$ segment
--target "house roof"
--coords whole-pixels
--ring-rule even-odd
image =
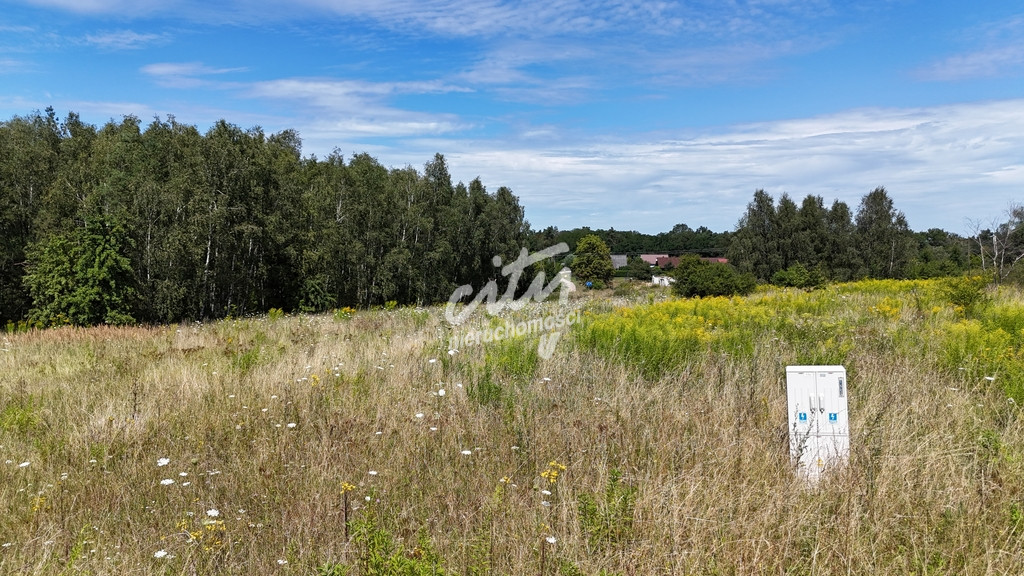
[[[658,258],[666,258],[669,256],[666,254],[641,254],[640,257],[642,260],[650,265],[657,265]]]

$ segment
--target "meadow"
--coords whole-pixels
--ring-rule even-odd
[[[765,289],[743,298],[676,299],[663,289],[630,285],[529,306],[494,319],[479,311],[460,328],[448,325],[441,308],[343,309],[331,315],[271,315],[173,326],[65,328],[0,335],[0,574],[37,574],[556,575],[725,574],[1021,574],[1024,570],[1024,298],[1020,291],[962,278],[925,281],[867,281],[812,291]],[[794,474],[788,453],[785,367],[792,364],[844,364],[850,377],[851,461],[812,486]],[[584,319],[563,335],[549,360],[538,355],[535,335],[451,349],[449,343],[463,331],[574,310]]]

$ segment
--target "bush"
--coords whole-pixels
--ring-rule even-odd
[[[680,261],[680,265],[675,271],[676,282],[672,288],[677,295],[685,297],[697,297],[743,295],[753,292],[756,286],[756,279],[749,273],[742,274],[738,272],[729,264],[706,262],[694,256],[685,258]]]
[[[966,315],[970,315],[985,304],[988,300],[988,296],[985,291],[988,281],[985,277],[979,276],[952,277],[945,281],[942,290],[948,301]]]
[[[786,287],[793,287],[805,289],[809,289],[819,287],[825,285],[825,280],[824,276],[819,269],[809,270],[798,262],[786,269],[776,272],[771,279],[771,283],[777,286]]]

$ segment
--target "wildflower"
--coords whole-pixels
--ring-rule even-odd
[[[160,481],[161,486],[162,485],[171,485],[175,483],[175,480],[174,480],[170,478],[167,478]]]
[[[157,466],[160,467],[168,465],[170,463],[170,459],[165,457],[161,457],[163,458],[158,458],[157,462]]]
[[[469,450],[462,450],[461,453],[463,455],[471,455],[473,451]]]
[[[349,492],[353,490],[354,490],[355,486],[347,482],[342,482],[341,487],[342,494],[343,493]]]
[[[206,515],[210,517],[216,517],[220,515],[220,511],[214,508],[213,508],[206,511]]]
[[[280,565],[284,565],[288,563],[289,562],[285,559],[278,559],[277,562]]]
[[[158,559],[163,558],[167,556],[167,551],[163,549],[161,549],[154,553],[154,557]]]
[[[551,491],[547,490],[543,490],[542,489],[541,494],[545,496],[549,496],[553,493]]]
[[[292,429],[296,427],[297,425],[297,423],[293,422],[291,422],[287,424],[287,428]]]
[[[416,412],[415,417],[419,419],[424,417],[424,414],[422,413],[417,413]]]
[[[541,477],[547,479],[552,484],[556,484],[560,472],[565,471],[566,467],[555,460],[549,462],[548,467],[545,471],[541,472]]]
[[[442,388],[438,390],[438,396],[443,397],[445,396],[446,392],[444,388]]]
[[[375,470],[371,470],[367,472],[370,476],[374,476],[378,475],[378,472]]]
[[[437,361],[436,359],[432,358],[428,361],[431,364],[436,363]]]
[[[180,472],[179,475],[179,477],[184,477],[188,476],[188,473],[186,472]]]
[[[545,539],[548,544],[555,544],[557,541],[556,537],[552,536],[549,536]]]

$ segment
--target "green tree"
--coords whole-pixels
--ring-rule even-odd
[[[895,209],[892,201],[884,187],[878,187],[862,198],[856,219],[856,240],[857,250],[862,259],[859,275],[875,278],[896,278],[903,277],[913,254],[913,237],[903,213]]]
[[[33,242],[37,232],[35,226],[45,193],[53,184],[61,134],[52,107],[43,115],[38,112],[26,117],[16,117],[7,122],[0,123],[0,233],[0,323],[23,319],[31,306],[31,300],[23,281],[27,248]]]
[[[778,255],[778,269],[772,271],[772,275],[780,269],[784,269],[800,261],[800,257],[809,257],[800,250],[799,242],[800,225],[799,210],[796,204],[787,193],[783,193],[778,201],[775,216],[775,226],[771,233]]]
[[[827,225],[828,212],[825,207],[821,196],[808,195],[802,202],[797,215],[797,229],[792,242],[792,264],[799,263],[809,268],[814,269],[826,259],[826,243],[828,238]]]
[[[752,274],[738,272],[732,265],[702,260],[694,255],[687,255],[680,259],[680,265],[672,272],[676,281],[673,285],[673,291],[678,295],[684,297],[695,297],[724,296],[738,294],[742,295],[751,293],[756,286],[756,280]]]
[[[779,286],[800,288],[807,289],[818,287],[824,285],[825,279],[817,268],[809,269],[798,262],[785,269],[777,272],[772,276],[772,284]]]
[[[594,281],[609,282],[613,275],[610,248],[597,236],[592,234],[584,237],[577,243],[571,268],[574,278],[582,282]]]
[[[31,321],[42,326],[65,323],[86,326],[100,323],[115,324],[126,324],[135,322],[132,312],[137,296],[130,260],[125,254],[132,249],[131,239],[122,227],[110,224],[102,218],[95,218],[85,226],[66,233],[54,235],[30,251],[29,268],[25,281],[33,300],[34,306],[29,315]]]
[[[826,215],[826,239],[824,245],[824,251],[823,262],[830,278],[836,281],[847,281],[853,279],[859,264],[860,258],[856,246],[856,228],[853,222],[851,210],[847,204],[839,200],[835,200]]]
[[[628,258],[627,269],[630,276],[638,280],[645,281],[651,280],[653,275],[650,265],[638,256],[633,256]]]
[[[755,192],[753,200],[748,204],[746,212],[740,220],[727,253],[730,261],[740,272],[751,273],[760,280],[767,280],[777,271],[783,268],[783,258],[779,244],[779,225],[772,197],[761,188]]]

